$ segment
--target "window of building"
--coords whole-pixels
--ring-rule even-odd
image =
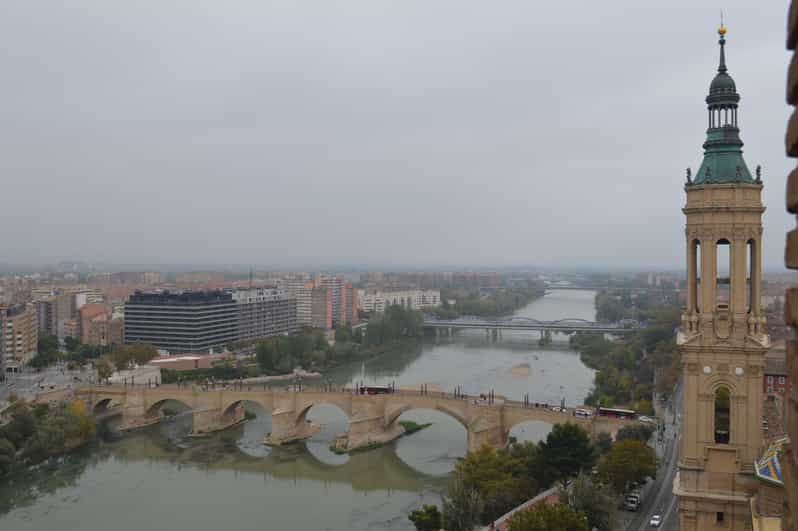
[[[724,387],[719,387],[715,393],[715,406],[714,411],[715,415],[714,424],[714,438],[716,443],[724,444],[728,444],[730,440],[730,393],[728,388]]]
[[[779,376],[779,384],[782,384],[782,386],[785,382],[785,377],[783,376]]]
[[[767,380],[768,384],[773,384],[774,380],[774,377],[772,375],[768,375],[770,376],[767,376]]]
[[[723,524],[724,522],[724,512],[717,512],[716,515],[716,523],[719,524]]]
[[[771,386],[770,385],[767,389],[767,393],[769,394],[773,394],[774,392],[774,388]]]

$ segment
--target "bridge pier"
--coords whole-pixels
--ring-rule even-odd
[[[264,440],[265,445],[277,446],[291,443],[307,439],[320,430],[322,426],[309,422],[302,414],[302,418],[298,418],[295,409],[275,409],[272,413],[272,432],[268,434]]]
[[[386,444],[402,436],[405,431],[403,427],[396,422],[389,426],[385,426],[384,415],[374,417],[357,419],[350,420],[350,429],[348,433],[340,439],[339,446],[340,450],[350,451],[375,445],[381,445]]]
[[[197,436],[224,430],[240,423],[245,419],[245,412],[243,404],[239,403],[226,412],[216,408],[210,408],[198,410],[192,410],[193,427],[191,436]]]

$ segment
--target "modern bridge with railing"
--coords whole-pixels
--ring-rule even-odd
[[[533,318],[518,316],[503,318],[491,319],[467,316],[454,319],[439,319],[427,315],[424,319],[424,327],[432,329],[442,329],[451,331],[465,329],[510,330],[561,332],[592,332],[622,334],[633,332],[643,327],[639,322],[632,320],[626,320],[616,323],[604,323],[575,318],[570,318],[548,321],[538,320]]]

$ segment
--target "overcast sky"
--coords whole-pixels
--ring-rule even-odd
[[[706,123],[705,96],[718,64],[717,25],[722,6],[728,27],[727,61],[741,96],[740,125],[748,167],[762,164],[765,187],[765,267],[781,270],[785,232],[795,224],[784,210],[785,177],[794,163],[784,156],[783,137],[790,110],[784,102],[786,1],[614,1],[448,0],[238,1],[4,1],[0,24],[0,262],[58,261],[65,258],[117,262],[252,264],[267,266],[327,264],[466,267],[519,265],[672,268],[684,265],[684,168],[700,166]]]

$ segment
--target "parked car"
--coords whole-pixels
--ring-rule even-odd
[[[637,418],[640,422],[656,424],[657,420],[648,416],[642,415]]]

